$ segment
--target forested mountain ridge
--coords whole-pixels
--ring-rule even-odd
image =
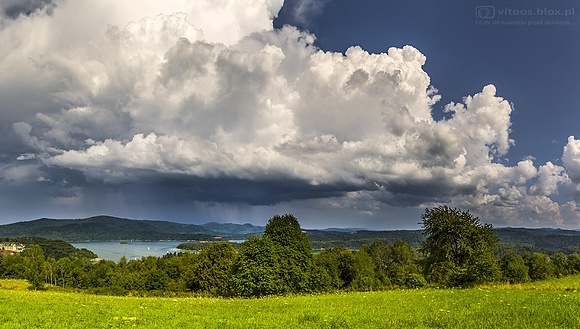
[[[570,230],[546,228],[535,229],[519,228],[500,228],[494,229],[502,245],[516,247],[521,249],[532,247],[542,252],[549,254],[555,251],[560,251],[569,254],[576,252],[580,252],[580,231],[576,230]]]
[[[67,241],[103,241],[126,240],[203,240],[210,239],[221,232],[206,228],[202,225],[186,224],[164,221],[136,220],[106,216],[95,216],[90,218],[78,219],[53,219],[45,218],[29,221],[0,225],[0,236],[12,237],[27,236],[36,236],[51,239],[59,239]],[[230,226],[238,224],[229,224]]]
[[[212,222],[203,225],[187,224],[164,221],[144,220],[137,220],[106,216],[96,216],[82,219],[52,219],[46,218],[9,224],[0,225],[0,237],[10,237],[33,236],[56,240],[62,240],[70,242],[89,241],[144,240],[148,241],[165,240],[214,240],[214,236],[222,236],[224,240],[231,239],[245,239],[253,235],[259,235],[263,233],[265,227],[248,224],[218,223]],[[359,249],[363,245],[378,241],[386,243],[393,243],[398,240],[404,241],[417,248],[426,239],[421,230],[408,230],[378,231],[355,229],[322,229],[318,230],[304,230],[314,249],[319,249],[333,247],[346,247],[352,249]],[[580,231],[557,229],[494,228],[502,247],[532,250],[540,250],[544,252],[562,251],[566,253],[580,252]]]

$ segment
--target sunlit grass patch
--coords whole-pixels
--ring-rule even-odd
[[[493,284],[481,285],[477,287],[481,289],[482,288],[522,290],[565,290],[567,291],[580,290],[580,275],[575,275],[573,276],[569,276],[562,278],[553,278],[545,280],[515,284],[504,283],[498,284]]]
[[[562,287],[568,283],[574,288],[579,281],[577,277],[545,282],[544,289],[511,289],[492,287],[481,287],[470,289],[436,289],[398,290],[377,292],[325,294],[308,296],[269,297],[257,299],[128,297],[114,297],[52,291],[6,290],[0,288],[0,328],[204,328],[433,328],[571,328],[580,326],[580,293],[573,290],[548,288],[552,286]]]
[[[23,280],[11,279],[0,279],[0,289],[19,290],[23,290],[27,289],[31,286],[30,285],[27,281]]]

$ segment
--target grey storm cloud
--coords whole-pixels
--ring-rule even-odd
[[[346,184],[337,184],[312,185],[307,182],[292,178],[276,177],[255,181],[241,179],[234,177],[222,177],[218,179],[214,179],[186,176],[169,176],[165,175],[158,177],[158,181],[152,180],[142,186],[150,185],[163,190],[164,197],[186,202],[193,200],[205,202],[238,203],[253,205],[272,205],[284,202],[325,198],[342,197],[348,192],[360,190],[361,186],[354,186]]]
[[[4,191],[35,187],[53,201],[53,206],[95,207],[97,200],[120,203],[123,198],[139,199],[139,193],[170,202],[235,203],[260,206],[315,200],[320,207],[353,209],[366,216],[379,216],[385,207],[423,207],[443,202],[464,206],[497,221],[520,223],[541,221],[543,217],[566,226],[580,223],[574,200],[560,205],[551,197],[564,188],[573,190],[578,182],[580,147],[572,136],[564,152],[563,167],[548,163],[539,167],[525,159],[515,166],[501,164],[514,142],[510,137],[512,105],[499,95],[494,85],[487,85],[459,102],[445,105],[446,119],[435,120],[431,109],[441,98],[424,68],[427,58],[413,46],[391,49],[374,55],[357,46],[349,48],[344,54],[317,49],[314,35],[290,26],[275,31],[271,23],[283,4],[279,0],[222,2],[181,0],[173,2],[145,1],[146,5],[136,7],[131,1],[60,1],[51,13],[37,10],[53,5],[49,2],[28,2],[8,16],[12,17],[38,11],[37,15],[26,16],[0,29],[2,72],[0,78],[1,138],[0,177]],[[297,10],[319,10],[326,2],[301,1]],[[81,10],[87,17],[72,15]]]
[[[0,9],[5,17],[13,19],[17,18],[21,15],[27,16],[32,14],[38,11],[46,9],[48,13],[51,13],[53,8],[55,7],[55,2],[52,0],[4,0],[0,5]]]

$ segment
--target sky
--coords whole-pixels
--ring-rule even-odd
[[[39,218],[80,218],[103,214],[138,219],[167,220],[186,223],[228,222],[264,225],[273,214],[294,213],[304,228],[351,227],[374,229],[419,229],[423,210],[443,204],[466,210],[493,226],[580,228],[580,108],[576,98],[580,88],[580,7],[572,0],[381,1],[311,0],[173,0],[5,0],[0,5],[0,224]]]

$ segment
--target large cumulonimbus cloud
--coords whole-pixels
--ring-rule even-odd
[[[491,84],[462,100],[445,106],[449,119],[435,120],[430,111],[440,97],[423,68],[427,57],[411,46],[389,49],[385,53],[371,54],[356,46],[341,54],[317,49],[314,36],[290,26],[274,31],[271,22],[283,4],[279,1],[212,2],[208,1],[162,3],[148,0],[135,7],[131,1],[60,1],[50,14],[42,11],[5,22],[0,34],[1,50],[0,104],[6,137],[1,149],[14,157],[4,159],[3,182],[49,184],[54,189],[74,189],[73,197],[93,185],[144,184],[184,191],[185,196],[199,201],[268,204],[308,199],[326,200],[330,207],[352,207],[368,215],[379,214],[382,206],[421,207],[441,202],[467,207],[495,223],[522,225],[578,225],[579,218],[575,200],[558,203],[551,198],[562,189],[574,190],[580,179],[580,143],[571,136],[564,150],[563,167],[549,163],[536,167],[529,158],[512,167],[501,164],[514,142],[509,138],[512,106]],[[64,171],[82,173],[85,179],[58,185]],[[73,29],[81,21],[70,13],[83,11],[84,29]]]

